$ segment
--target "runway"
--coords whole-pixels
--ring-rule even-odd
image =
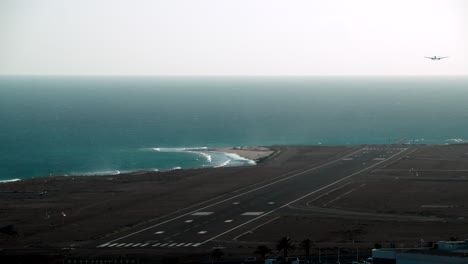
[[[96,246],[99,249],[113,249],[117,250],[134,249],[169,249],[174,250],[191,249],[203,247],[209,248],[222,243],[218,241],[234,240],[246,233],[270,222],[274,221],[287,211],[287,208],[307,198],[309,200],[324,193],[347,183],[350,178],[368,170],[377,169],[391,160],[396,160],[409,152],[410,148],[406,147],[390,146],[392,147],[368,147],[358,148],[336,159],[327,161],[320,164],[273,177],[272,179],[255,185],[249,186],[209,201],[163,217],[145,227],[129,230],[99,242]],[[282,235],[280,230],[278,230],[278,240]],[[173,199],[177,199],[176,193]]]

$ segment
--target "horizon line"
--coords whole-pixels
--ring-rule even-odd
[[[148,74],[84,74],[0,74],[0,77],[147,77],[170,78],[178,77],[181,78],[201,78],[212,77],[220,78],[253,77],[268,77],[273,78],[277,77],[282,78],[307,77],[374,77],[468,77],[468,74],[442,74],[438,75],[404,74],[400,74],[382,75],[378,74],[362,75],[343,74],[331,75],[259,75],[251,75],[247,74],[243,75],[239,74],[239,75],[191,75],[190,74],[184,75],[173,74],[168,75]]]

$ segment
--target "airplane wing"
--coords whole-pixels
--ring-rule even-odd
[[[448,58],[448,56],[444,57],[440,57],[440,59]]]

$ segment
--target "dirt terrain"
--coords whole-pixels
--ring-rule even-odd
[[[248,167],[184,170],[165,172],[142,172],[110,176],[87,176],[45,177],[4,184],[0,184],[0,245],[0,255],[15,252],[63,248],[81,248],[95,240],[157,221],[160,216],[175,213],[187,207],[196,206],[200,203],[273,178],[281,174],[314,166],[352,152],[361,147],[275,146],[273,155],[256,166]],[[363,252],[373,247],[376,242],[384,246],[412,247],[431,241],[468,238],[468,194],[468,145],[426,146],[414,146],[403,157],[390,161],[354,176],[336,185],[278,211],[272,221],[256,228],[248,227],[244,235],[229,241],[216,241],[225,246],[226,256],[250,256],[258,245],[265,244],[274,249],[277,239],[287,235],[296,243],[308,238],[315,242],[314,251],[319,247],[326,249],[362,247]]]

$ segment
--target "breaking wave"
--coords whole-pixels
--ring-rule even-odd
[[[204,157],[209,164],[204,164],[199,167],[213,167],[215,168],[229,166],[237,166],[256,165],[256,162],[253,160],[247,159],[238,155],[238,154],[222,152],[221,151],[209,150],[208,147],[190,147],[168,148],[155,147],[148,150],[164,153],[164,152],[171,153],[192,153]]]
[[[16,178],[12,179],[2,180],[0,180],[0,183],[7,183],[12,182],[19,181],[22,179]]]
[[[92,176],[109,175],[118,175],[122,173],[121,171],[117,170],[110,170],[106,171],[97,171],[82,173],[73,173],[73,175],[77,175]]]
[[[444,140],[448,143],[457,144],[464,143],[468,142],[463,139],[459,138],[453,138],[451,139]]]

